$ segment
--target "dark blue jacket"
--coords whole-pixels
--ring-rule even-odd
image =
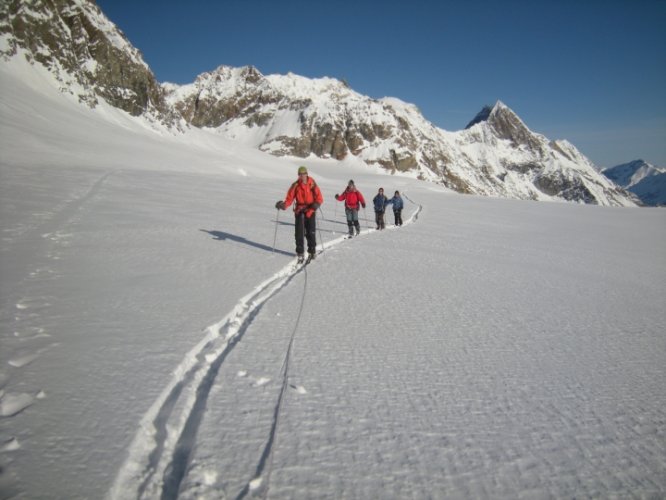
[[[388,202],[388,198],[384,195],[377,194],[373,199],[374,209],[375,212],[384,212],[386,207],[386,205]]]
[[[385,203],[389,204],[393,204],[393,210],[395,211],[403,209],[404,204],[403,199],[399,196],[394,196]]]

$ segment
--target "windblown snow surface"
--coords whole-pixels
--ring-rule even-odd
[[[481,498],[664,497],[666,490],[666,214],[661,209],[612,208],[463,196],[407,177],[388,176],[353,162],[274,158],[200,130],[174,135],[101,104],[93,111],[60,94],[46,75],[16,61],[0,65],[0,204],[2,218],[0,332],[0,490],[2,498],[375,498]],[[319,256],[307,267],[294,266],[292,214],[274,210],[275,201],[283,198],[301,163],[307,166],[326,197],[318,218]],[[371,210],[362,211],[362,235],[346,241],[343,208],[333,200],[351,177],[369,201],[380,186],[406,194],[405,226],[387,228],[375,232]]]

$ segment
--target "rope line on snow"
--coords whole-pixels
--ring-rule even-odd
[[[261,495],[265,498],[268,494],[281,416],[286,403],[285,395],[289,386],[289,367],[294,343],[304,309],[307,286],[307,266],[286,266],[281,271],[258,286],[253,292],[242,299],[222,322],[207,328],[208,334],[182,361],[169,384],[142,419],[142,426],[135,436],[130,449],[130,455],[119,471],[109,494],[110,498],[123,498],[127,492],[133,492],[139,497],[159,494],[164,500],[178,497],[196,446],[200,425],[205,413],[205,406],[221,367],[229,354],[245,334],[266,303],[303,271],[304,282],[300,305],[280,373],[283,380],[273,412],[273,422],[253,478],[235,498],[241,499],[249,495]],[[417,207],[414,213],[406,220],[406,224],[416,221],[423,207],[413,201],[403,193],[404,197]],[[340,243],[347,238],[340,238],[329,243],[327,249]],[[324,252],[324,244],[320,229],[321,248]],[[145,429],[155,429],[156,433],[146,432]],[[373,232],[367,229],[363,234]]]
[[[246,485],[236,498],[238,500],[244,499],[251,491],[262,490],[261,497],[267,499],[270,483],[270,478],[273,467],[274,450],[277,444],[277,439],[281,414],[286,400],[285,395],[289,386],[288,382],[289,374],[289,364],[295,337],[299,327],[304,307],[307,288],[307,264],[297,271],[304,270],[304,285],[299,309],[294,327],[292,331],[284,360],[280,372],[282,376],[282,382],[280,390],[273,414],[273,420],[267,441],[254,474],[254,478],[249,482]],[[403,195],[408,201],[417,206],[416,210],[408,220],[408,223],[416,221],[422,209],[422,205],[417,204],[403,193]],[[265,473],[266,477],[261,477]]]
[[[280,372],[282,376],[282,382],[280,390],[273,414],[273,420],[266,445],[264,448],[255,472],[254,479],[247,484],[237,497],[237,500],[245,498],[252,489],[263,488],[262,498],[266,498],[268,493],[270,477],[273,469],[273,452],[276,446],[281,413],[285,402],[285,396],[288,387],[289,369],[289,364],[295,337],[298,330],[304,307],[307,288],[307,265],[300,268],[304,270],[304,285],[299,309],[294,327],[292,331],[284,360]],[[256,481],[261,481],[256,487],[252,486]],[[262,478],[265,469],[266,471],[266,477]]]

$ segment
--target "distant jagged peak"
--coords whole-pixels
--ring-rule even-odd
[[[469,129],[475,125],[482,122],[486,122],[490,116],[493,110],[493,107],[489,105],[485,105],[481,110],[465,127],[465,130]]]
[[[486,105],[481,110],[467,125],[464,129],[468,129],[479,123],[486,122],[492,123],[495,120],[502,116],[510,116],[522,124],[522,122],[514,112],[500,100],[497,100],[494,105]]]
[[[644,167],[653,168],[655,167],[642,159],[638,159],[622,164],[610,168],[637,170]]]
[[[656,167],[642,159],[638,159],[633,161],[605,169],[602,171],[604,175],[625,188],[635,185],[645,178],[664,173],[666,169]]]
[[[498,138],[511,141],[514,146],[524,145],[532,149],[540,149],[543,138],[539,135],[532,132],[518,116],[518,115],[501,101],[499,100],[492,106],[485,106],[467,126],[464,130],[468,130],[480,124],[485,124],[492,132]]]

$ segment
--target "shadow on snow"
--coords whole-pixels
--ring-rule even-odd
[[[243,237],[220,231],[200,229],[200,231],[210,234],[215,239],[219,241],[232,241],[273,253],[289,256],[294,256],[293,252],[288,252],[274,248],[270,246],[251,241]]]

